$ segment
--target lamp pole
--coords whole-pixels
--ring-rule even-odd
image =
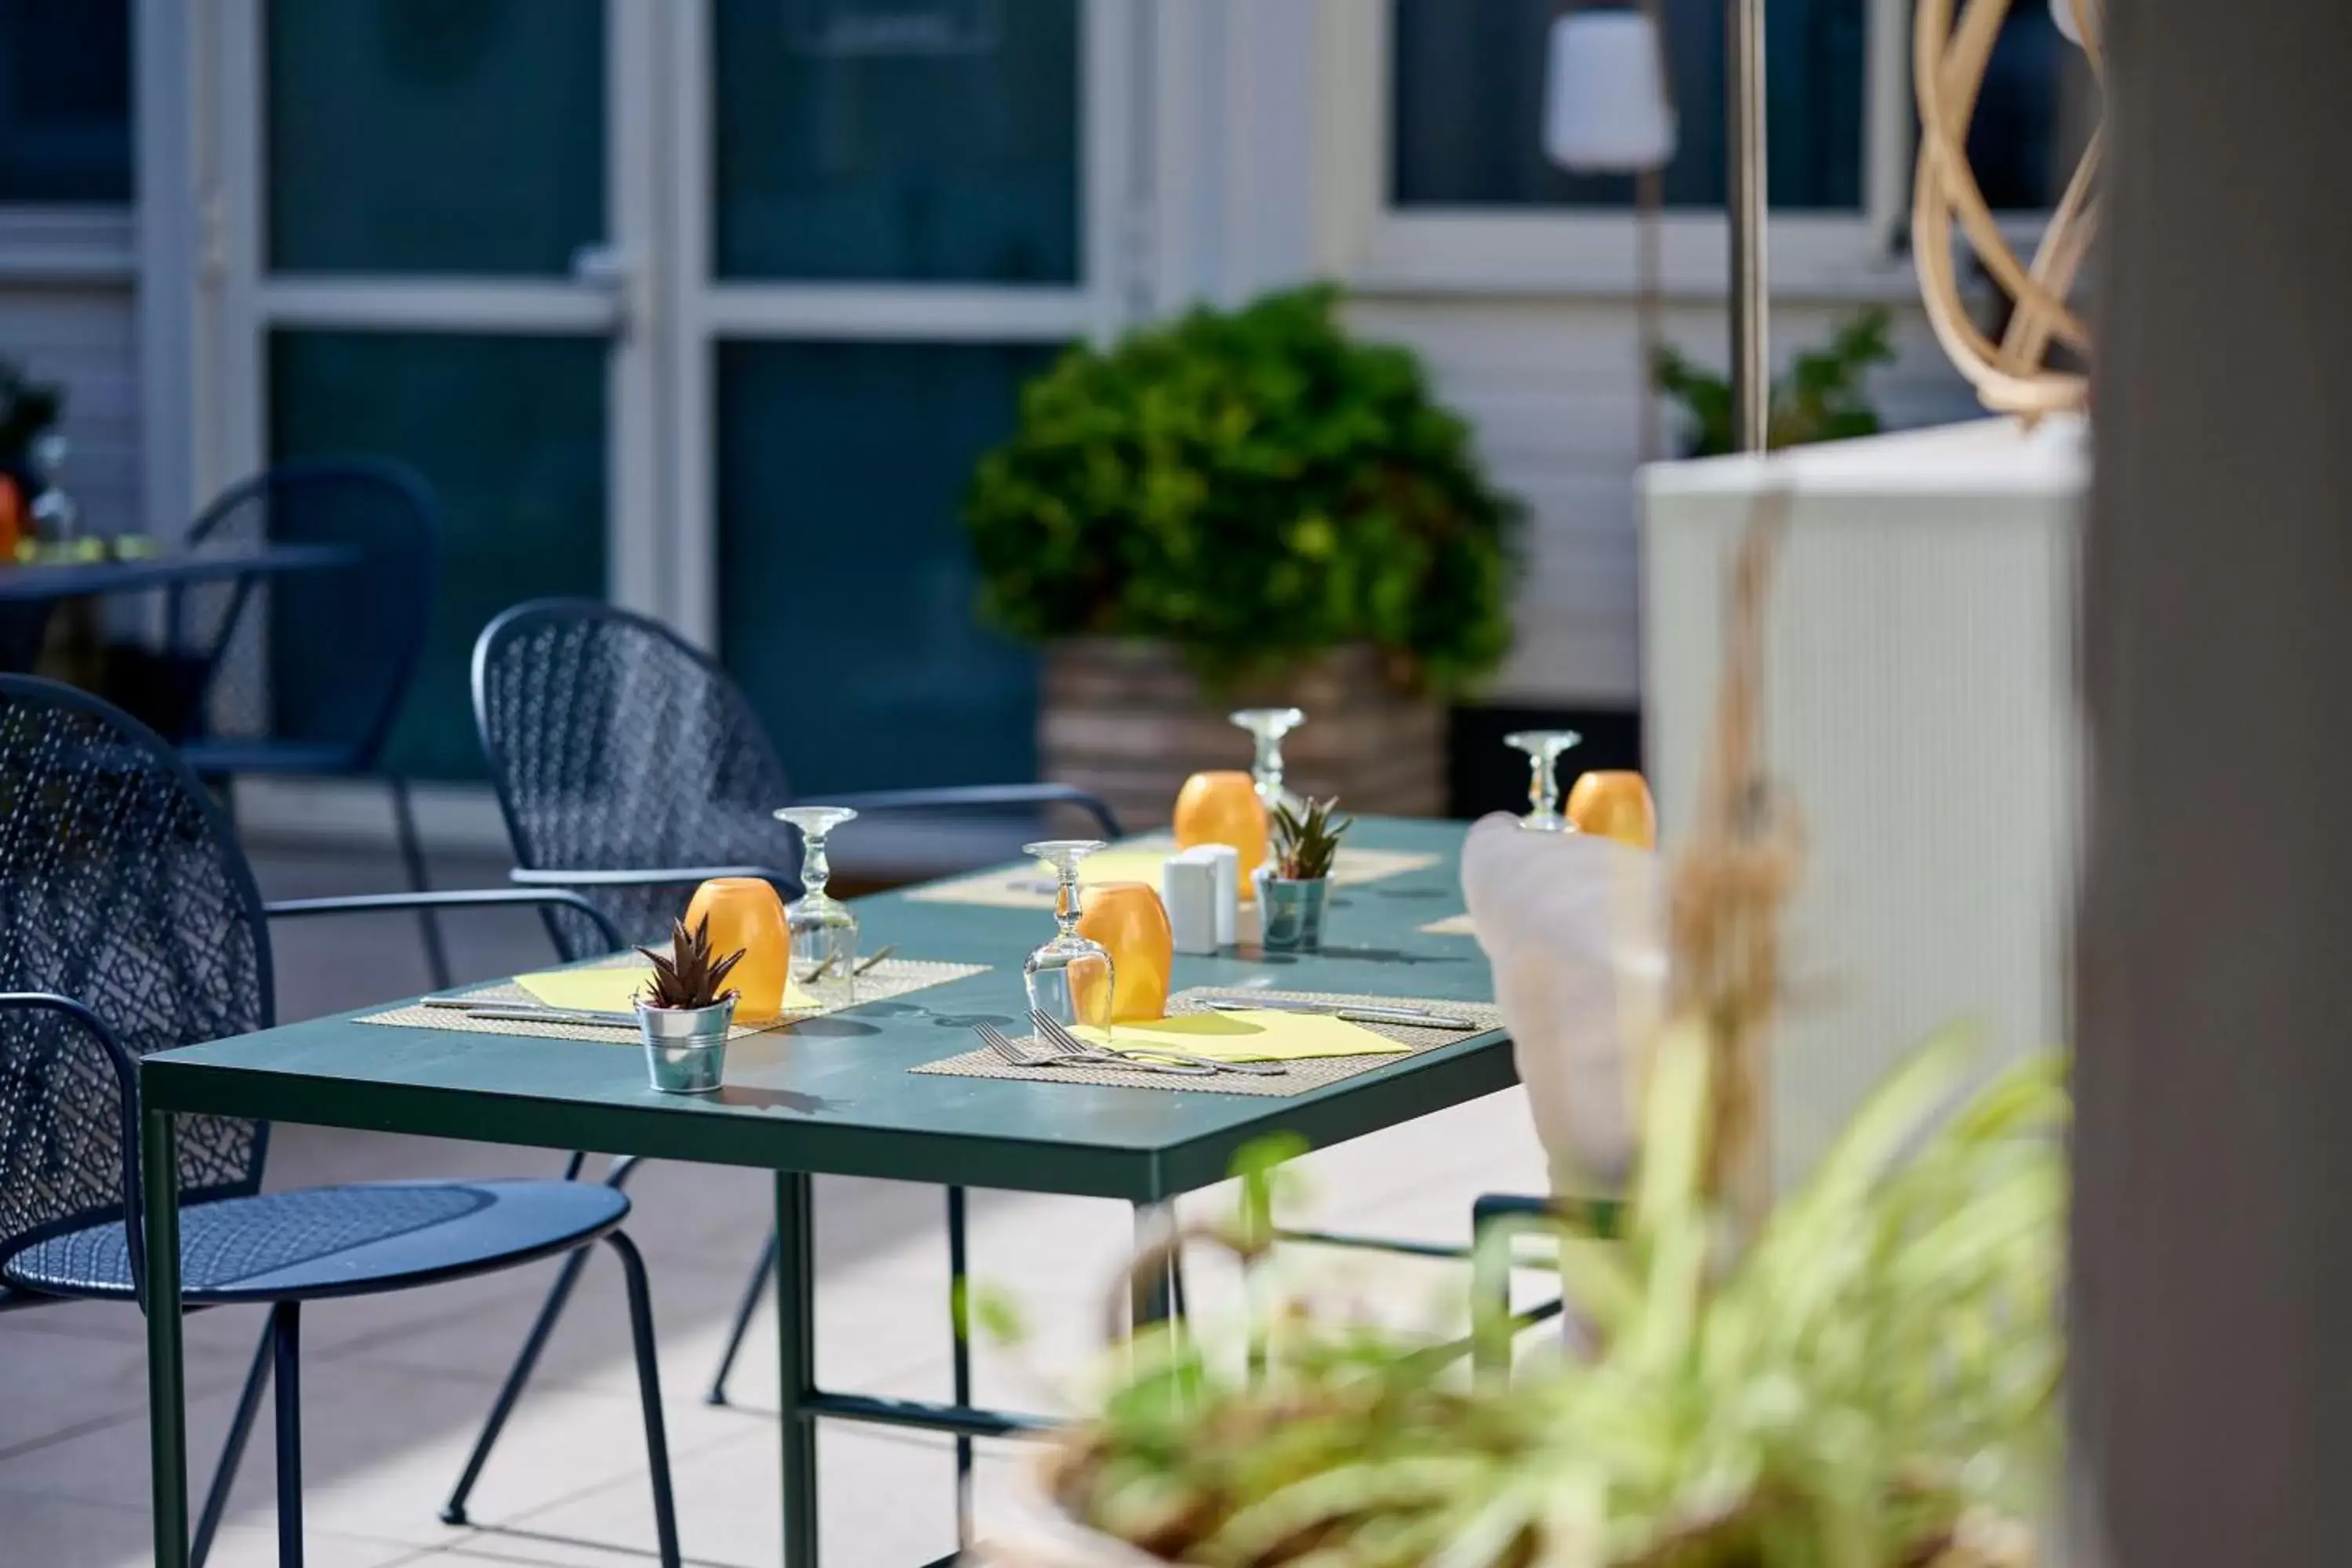
[[[1730,243],[1730,313],[1734,438],[1738,450],[1761,452],[1767,447],[1769,407],[1768,287],[1765,234],[1768,200],[1765,108],[1764,0],[1726,0],[1729,101],[1727,165]]]

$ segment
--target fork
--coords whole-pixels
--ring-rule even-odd
[[[1207,1068],[1152,1062],[1115,1056],[1109,1052],[1070,1054],[1061,1052],[1048,1044],[1048,1055],[1031,1057],[992,1026],[982,1022],[974,1027],[986,1047],[1002,1061],[1017,1068],[1031,1068],[1062,1066],[1112,1066],[1129,1069],[1188,1077],[1211,1076]]]
[[[1188,1070],[1206,1069],[1207,1073],[1228,1072],[1251,1076],[1282,1076],[1286,1069],[1280,1065],[1231,1061],[1197,1056],[1152,1044],[1136,1047],[1133,1054],[1084,1041],[1042,1011],[1032,1009],[1032,1018],[1040,1041],[1065,1058],[1137,1064],[1148,1061],[1181,1065]]]

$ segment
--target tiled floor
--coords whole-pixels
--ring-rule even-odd
[[[442,1526],[436,1513],[553,1266],[436,1289],[310,1309],[304,1321],[307,1552],[316,1568],[384,1568],[396,1563],[614,1568],[651,1561],[653,1531],[617,1269],[596,1260],[474,1497],[470,1528]],[[694,1563],[755,1565],[779,1562],[772,1314],[764,1311],[734,1381],[739,1405],[715,1409],[701,1399],[733,1305],[765,1230],[766,1184],[755,1173],[667,1163],[639,1173],[631,1229],[651,1262],[683,1546]],[[0,1564],[27,1568],[129,1568],[149,1555],[142,1325],[129,1307],[68,1305],[0,1315]],[[932,1398],[949,1393],[941,1202],[937,1191],[870,1180],[819,1183],[820,1375],[833,1386]],[[1049,1411],[1097,1345],[1114,1275],[1130,1236],[1127,1212],[1110,1204],[978,1193],[973,1199],[974,1276],[1019,1297],[1032,1325],[1027,1347],[979,1352],[981,1401]],[[1475,1193],[1538,1188],[1542,1161],[1518,1096],[1497,1096],[1307,1160],[1306,1220],[1394,1235],[1458,1237]],[[913,1568],[953,1547],[952,1460],[944,1438],[830,1426],[822,1439],[820,1529],[828,1568]],[[412,928],[403,918],[290,924],[278,934],[282,1015],[295,1017],[417,989],[425,983]],[[271,1185],[434,1173],[553,1173],[553,1158],[541,1152],[286,1128],[273,1145]],[[189,1321],[192,1485],[205,1484],[259,1324],[257,1313],[223,1311]],[[227,1568],[276,1561],[268,1416],[263,1416],[213,1563]],[[463,976],[511,973],[547,955],[531,917],[469,914],[450,923]],[[1328,1254],[1398,1310],[1439,1310],[1460,1297],[1454,1267]],[[271,896],[394,887],[387,867],[275,854],[260,868]],[[1021,1460],[1016,1446],[983,1445],[982,1516]],[[497,867],[440,867],[441,885],[488,884]],[[1208,1313],[1225,1294],[1203,1270],[1193,1284]]]

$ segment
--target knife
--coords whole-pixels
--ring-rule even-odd
[[[1386,1023],[1442,1029],[1474,1030],[1485,1027],[1471,1020],[1431,1013],[1423,1009],[1368,1005],[1315,1003],[1276,998],[1246,999],[1236,997],[1206,998],[1205,1005],[1219,1011],[1271,1010],[1329,1016],[1349,1021]]]
[[[635,1026],[634,1016],[549,1007],[525,1003],[506,1003],[454,996],[426,998],[423,1005],[428,1008],[454,1010],[469,1018],[630,1027]]]

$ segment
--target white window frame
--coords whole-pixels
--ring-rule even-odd
[[[660,225],[672,248],[662,296],[664,499],[677,531],[662,611],[685,637],[715,650],[719,633],[716,374],[722,342],[840,341],[987,343],[1106,341],[1129,319],[1138,265],[1137,76],[1143,68],[1137,0],[1081,0],[1079,202],[1082,221],[1078,278],[1067,284],[856,283],[719,278],[710,253],[715,75],[710,65],[712,6],[698,1],[665,6],[659,42],[672,80],[701,88],[672,93],[660,157],[666,190]]]
[[[1362,292],[1625,296],[1635,288],[1633,215],[1625,210],[1574,212],[1520,207],[1396,207],[1389,198],[1393,101],[1393,9],[1389,0],[1325,0],[1318,19],[1328,75],[1322,135],[1326,184],[1318,230],[1322,269]],[[1848,212],[1777,213],[1769,226],[1770,288],[1778,298],[1916,299],[1913,264],[1899,244],[1908,216],[1914,155],[1910,5],[1906,0],[1868,0],[1861,208]],[[1661,221],[1661,271],[1669,294],[1720,295],[1728,288],[1727,223],[1722,213],[1669,211]],[[2030,247],[2046,214],[1999,215],[2013,243]]]

